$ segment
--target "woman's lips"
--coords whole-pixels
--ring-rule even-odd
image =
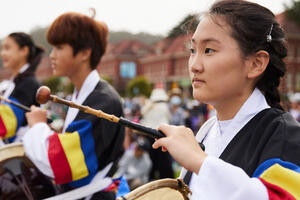
[[[205,82],[204,80],[197,78],[193,78],[192,81],[193,86],[197,86],[195,87],[203,85]]]

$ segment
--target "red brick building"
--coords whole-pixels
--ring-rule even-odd
[[[145,76],[154,84],[160,82],[164,83],[167,88],[170,88],[172,83],[176,83],[182,86],[186,86],[189,82],[188,67],[188,62],[189,54],[188,47],[189,37],[185,35],[182,35],[172,40],[170,39],[164,39],[154,46],[155,52],[140,59],[140,65],[142,73]]]
[[[152,53],[152,47],[145,44],[136,40],[125,40],[118,43],[113,44],[109,44],[106,53],[103,57],[101,62],[97,69],[99,71],[100,75],[110,77],[112,80],[113,86],[117,88],[121,92],[125,91],[126,87],[128,81],[138,75],[142,75],[140,64],[140,59],[146,55]]]
[[[129,41],[125,41],[118,44],[112,45],[117,51],[108,51],[101,64],[100,70],[100,74],[112,76],[114,80],[114,84],[118,89],[120,86],[124,87],[126,82],[120,75],[120,64],[122,61],[132,62],[136,63],[137,71],[136,75],[143,75],[149,79],[154,84],[161,81],[167,89],[171,88],[173,84],[175,84],[187,89],[190,84],[188,72],[188,61],[189,55],[188,48],[189,36],[183,35],[172,40],[168,39],[165,39],[152,46],[153,50],[144,46],[142,47],[148,49],[150,53],[143,56],[137,56],[136,52],[131,54],[123,52],[130,52],[130,50],[125,51],[125,47],[130,49]],[[280,13],[276,17],[286,33],[288,50],[288,55],[285,61],[287,65],[287,75],[282,79],[281,88],[281,92],[291,92],[300,91],[300,27],[285,17],[285,13]],[[136,44],[139,42],[130,41]]]
[[[187,89],[190,84],[187,67],[189,55],[188,47],[189,37],[185,35],[183,35],[173,39],[165,39],[152,46],[147,45],[135,40],[125,40],[121,42],[109,45],[106,53],[97,69],[102,76],[106,76],[111,78],[113,85],[118,91],[122,93],[124,92],[128,81],[136,76],[141,75],[145,76],[154,84],[159,82],[164,84],[167,89],[171,88],[173,83]],[[300,27],[285,17],[285,13],[282,13],[275,16],[285,31],[287,37],[288,55],[285,61],[287,65],[287,73],[281,84],[281,90],[284,92],[291,92],[300,91]],[[49,58],[45,56],[37,71],[37,76],[39,80],[43,80],[52,75]],[[8,79],[10,75],[9,71],[3,68],[0,68],[0,81],[4,79]]]
[[[279,23],[280,23],[286,34],[288,50],[288,55],[285,60],[287,67],[287,72],[285,76],[285,78],[282,83],[283,88],[285,92],[295,92],[295,91],[299,92],[300,90],[300,26],[285,17],[285,13],[283,11],[283,13],[276,15],[276,17]]]

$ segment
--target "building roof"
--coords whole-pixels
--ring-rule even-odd
[[[109,44],[107,50],[107,51],[104,57],[106,56],[117,55],[127,55],[142,56],[152,51],[152,47],[141,42],[137,40],[124,40],[122,41],[117,43]]]
[[[170,53],[183,52],[188,50],[187,45],[187,44],[189,41],[190,36],[188,35],[181,35],[173,39],[170,39],[166,38],[157,44],[155,46],[156,50],[158,48],[162,50],[161,53],[168,54],[166,53]]]
[[[284,30],[288,37],[292,35],[298,35],[299,37],[300,33],[300,26],[295,23],[295,22],[291,20],[286,17],[286,12],[283,12],[281,13],[277,15],[276,14],[276,18],[277,20]]]

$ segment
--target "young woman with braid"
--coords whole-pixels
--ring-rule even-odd
[[[28,34],[21,32],[15,32],[10,34],[2,41],[1,50],[1,56],[4,67],[9,69],[12,71],[13,75],[9,83],[7,88],[2,96],[11,100],[29,107],[32,105],[38,105],[35,98],[35,94],[40,85],[36,79],[34,73],[42,57],[44,50],[36,46],[31,38]],[[14,105],[3,102],[0,105],[0,137],[7,139],[8,142],[19,140],[26,129],[27,121],[26,122],[24,111]]]
[[[192,191],[192,199],[231,199],[300,199],[299,189],[300,185],[300,127],[290,114],[281,109],[278,89],[280,78],[284,76],[286,69],[283,59],[287,53],[283,31],[270,10],[257,4],[241,0],[218,0],[203,17],[191,39],[191,52],[189,62],[190,77],[192,81],[194,99],[213,105],[217,112],[217,116],[210,119],[201,127],[195,139],[192,131],[188,128],[165,125],[158,127],[167,137],[159,139],[153,144],[154,148],[163,147],[162,151],[167,151],[184,167],[181,176],[189,185]],[[205,152],[201,149],[198,143],[204,144]]]

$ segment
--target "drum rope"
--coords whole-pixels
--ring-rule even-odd
[[[14,174],[11,170],[6,167],[3,168],[10,174],[11,174],[11,175],[17,182],[19,187],[21,188],[28,200],[34,200],[33,196],[29,188],[26,180],[24,176],[20,174],[22,181],[18,178],[18,176]]]
[[[22,189],[24,193],[28,199],[29,200],[34,200],[33,196],[29,188],[26,180],[24,176],[22,175],[20,175],[22,180],[22,183],[21,181],[16,175],[15,178],[17,180],[18,184]]]

